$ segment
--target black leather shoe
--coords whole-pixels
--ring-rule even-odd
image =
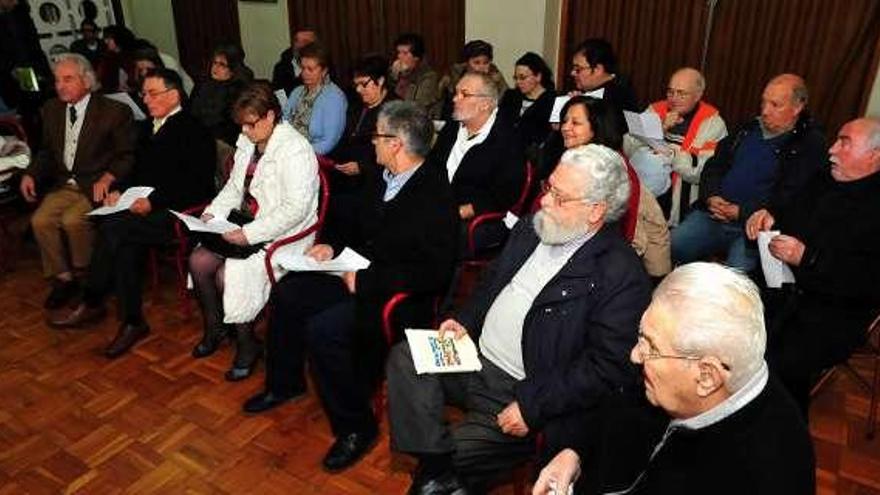
[[[246,379],[254,372],[259,361],[263,355],[262,349],[260,348],[246,364],[240,364],[238,359],[236,359],[231,368],[225,372],[224,376],[226,380],[231,382],[240,381]]]
[[[226,327],[218,327],[205,332],[202,338],[192,350],[192,356],[197,359],[207,357],[215,353],[218,348],[223,341],[229,334]]]
[[[351,433],[337,438],[322,461],[323,467],[328,471],[334,472],[342,470],[354,464],[375,445],[378,435],[378,431],[374,430],[369,432]]]
[[[448,471],[436,477],[423,479],[419,480],[417,476],[412,485],[407,493],[409,495],[467,495],[467,491],[464,485],[454,472]]]
[[[104,355],[109,358],[116,358],[124,354],[139,341],[148,335],[150,330],[146,323],[134,324],[123,324],[120,328],[115,338],[105,349]]]
[[[242,406],[243,411],[247,413],[260,413],[275,408],[303,394],[305,392],[300,392],[289,395],[276,395],[269,391],[264,391],[248,399]]]
[[[79,293],[79,285],[75,280],[65,281],[55,280],[53,282],[53,286],[44,303],[45,309],[59,309],[73,299]]]
[[[106,309],[103,305],[95,307],[90,307],[84,303],[80,303],[75,310],[63,317],[49,319],[48,323],[50,326],[62,328],[69,327],[79,327],[92,322],[102,319],[106,314]]]

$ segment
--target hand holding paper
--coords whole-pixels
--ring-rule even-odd
[[[368,268],[371,262],[350,248],[345,248],[339,255],[332,259],[324,261],[318,261],[310,255],[295,254],[281,250],[275,254],[274,260],[282,267],[291,271],[345,272],[353,272],[359,270]]]
[[[770,252],[769,246],[771,239],[779,235],[779,231],[763,231],[758,233],[757,241],[762,268],[768,288],[780,288],[783,283],[794,283],[795,279],[791,269],[781,260],[773,256]]]
[[[207,221],[185,214],[172,210],[168,210],[174,215],[181,220],[188,229],[193,232],[202,232],[222,234],[236,230],[241,227],[224,219],[216,218],[211,218]]]
[[[116,202],[114,206],[102,206],[91,211],[86,215],[93,216],[98,216],[107,215],[123,211],[128,210],[135,201],[142,198],[147,198],[153,192],[154,188],[145,186],[129,187],[125,192],[121,194]]]
[[[407,337],[417,374],[479,371],[482,367],[474,343],[466,334],[457,340],[447,336],[440,337],[438,331],[422,329],[406,329],[405,333]]]

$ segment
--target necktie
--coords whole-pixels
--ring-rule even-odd
[[[70,106],[72,107],[69,107],[69,116],[70,124],[73,125],[76,123],[77,119],[77,114],[76,110],[74,106]]]

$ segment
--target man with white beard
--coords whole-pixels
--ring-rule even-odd
[[[639,320],[650,299],[650,282],[639,260],[613,223],[625,212],[629,191],[627,172],[619,154],[603,146],[590,144],[568,150],[545,184],[540,211],[531,219],[523,219],[513,230],[505,248],[467,305],[440,325],[439,334],[469,335],[478,345],[482,369],[472,373],[417,375],[406,341],[392,349],[387,368],[392,448],[416,456],[419,462],[409,494],[483,492],[491,486],[495,477],[535,454],[535,435],[542,433],[545,454],[555,454],[560,444],[569,443],[573,431],[584,435],[585,444],[600,437],[600,423],[589,420],[602,412],[640,399],[640,377],[628,361],[629,350],[636,344]],[[467,415],[451,432],[443,421],[443,406],[447,403],[463,407]],[[603,470],[602,477],[630,476],[613,467]],[[597,460],[603,447],[596,445]]]

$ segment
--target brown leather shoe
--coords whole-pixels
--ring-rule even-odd
[[[103,305],[95,307],[90,307],[84,303],[80,303],[72,312],[63,317],[51,318],[48,322],[50,326],[62,328],[69,327],[79,327],[92,322],[102,319],[106,314],[106,309]]]
[[[124,324],[120,327],[116,336],[112,342],[105,348],[104,355],[108,358],[116,358],[124,354],[140,340],[147,336],[150,330],[146,323],[141,323],[136,325],[128,324]]]

